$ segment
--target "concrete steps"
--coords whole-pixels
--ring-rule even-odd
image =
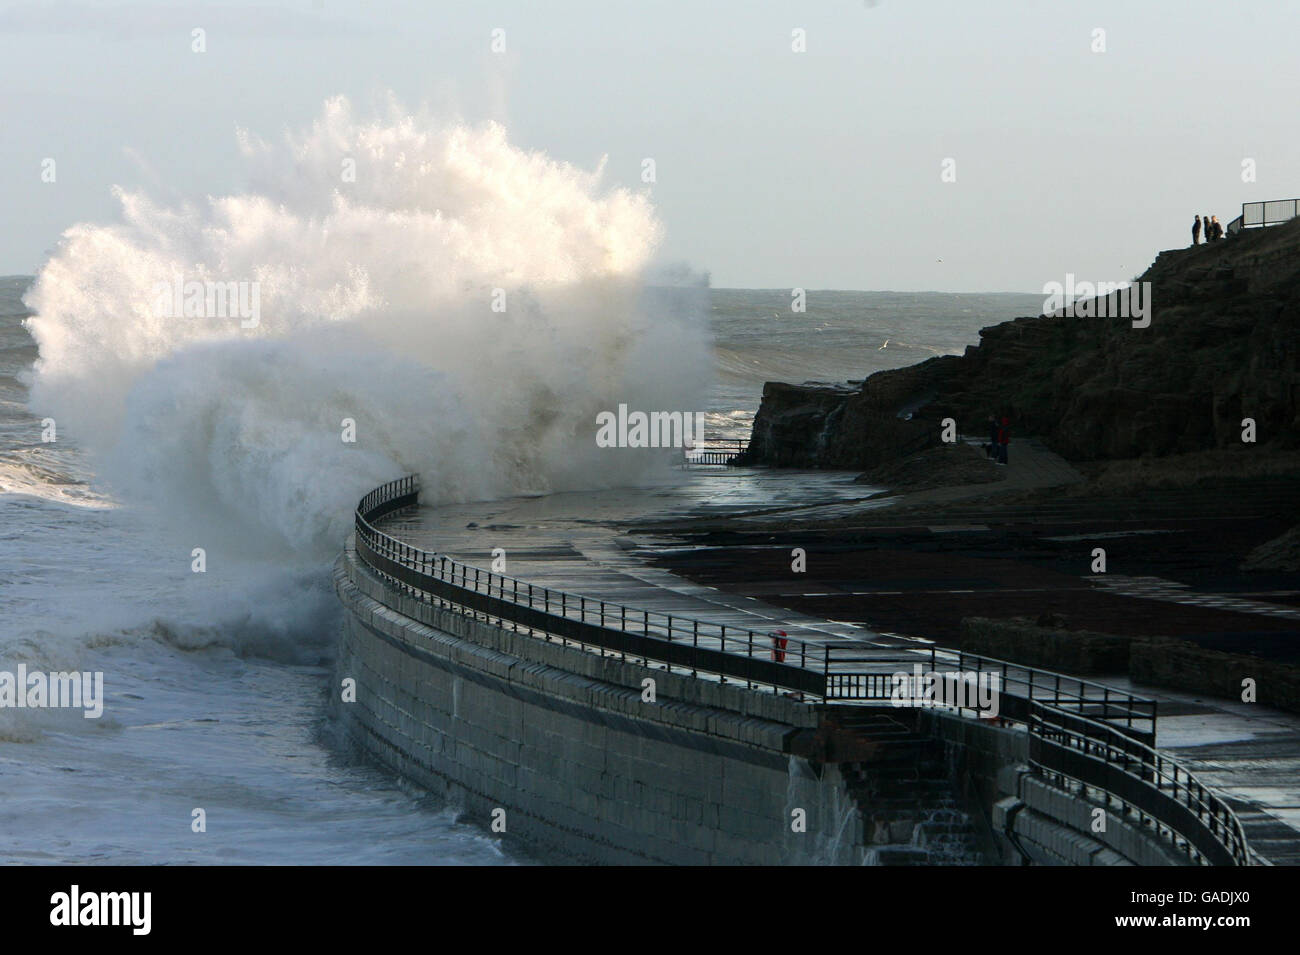
[[[883,713],[867,713],[847,715],[839,725],[871,741],[877,747],[871,760],[840,764],[841,774],[863,817],[869,859],[879,865],[978,865],[982,863],[975,827],[963,808],[948,773],[944,745],[933,738],[917,733],[901,721]]]

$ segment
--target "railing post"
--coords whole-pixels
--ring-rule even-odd
[[[754,634],[752,630],[748,630],[748,640],[747,655],[752,661],[753,653],[753,638]],[[747,688],[752,689],[753,685],[752,681],[747,675],[746,684]]]
[[[692,619],[692,644],[693,648],[698,649],[698,635],[699,621],[695,619]],[[694,665],[691,670],[691,674],[693,678],[697,676],[698,672]]]

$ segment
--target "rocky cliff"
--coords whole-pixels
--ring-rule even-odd
[[[771,465],[863,469],[938,442],[942,418],[953,417],[961,433],[983,435],[988,414],[1010,415],[1014,435],[1040,435],[1052,449],[1075,461],[1173,454],[1242,444],[1242,418],[1254,418],[1259,448],[1300,445],[1300,219],[1279,227],[1251,230],[1219,243],[1163,252],[1138,280],[1150,283],[1150,326],[1136,329],[1129,317],[1028,316],[980,330],[980,344],[968,347],[964,355],[935,358],[914,366],[877,373],[856,386],[766,384],[746,460]]]

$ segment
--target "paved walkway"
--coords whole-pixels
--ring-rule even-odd
[[[1084,477],[1068,461],[1046,448],[1038,438],[1030,437],[1009,445],[1008,464],[999,468],[1005,476],[998,482],[935,488],[904,494],[905,503],[945,503],[970,497],[982,496],[994,492],[1033,490],[1084,482]],[[962,437],[967,444],[982,448],[983,442],[975,438]]]
[[[789,500],[820,492],[825,510],[853,506],[851,476],[814,472],[703,472],[682,472],[681,484],[646,489],[559,495],[426,509],[384,523],[384,530],[410,543],[486,569],[492,565],[494,548],[505,549],[506,574],[544,586],[621,604],[765,633],[784,629],[792,639],[831,645],[855,645],[893,651],[890,656],[928,650],[931,641],[897,634],[875,632],[857,624],[820,619],[694,583],[643,563],[637,551],[662,553],[681,544],[671,539],[632,541],[618,531],[618,523],[719,513],[732,517],[786,510]],[[1255,850],[1271,862],[1300,865],[1300,717],[1252,706],[1130,685],[1123,677],[1095,681],[1160,700],[1159,743],[1227,796],[1239,810]],[[1023,453],[1027,470],[1023,486],[1069,477],[1046,451]],[[1249,612],[1276,611],[1277,605],[1264,605]],[[975,485],[977,492],[986,494],[990,485]]]
[[[1293,620],[1300,620],[1300,610],[1283,605],[1254,600],[1244,599],[1223,594],[1195,592],[1186,584],[1157,577],[1110,575],[1095,575],[1089,579],[1094,586],[1100,589],[1129,596],[1203,607],[1276,617]]]
[[[1046,448],[1038,438],[1030,437],[1011,445],[1008,465],[998,466],[1003,476],[1001,481],[931,488],[912,492],[892,493],[864,484],[851,486],[857,489],[857,494],[843,493],[832,498],[823,498],[809,504],[806,497],[799,503],[783,507],[761,506],[750,513],[738,512],[727,515],[729,520],[741,524],[769,524],[775,519],[787,518],[801,522],[836,521],[886,509],[905,508],[909,510],[995,494],[1027,491],[1079,483],[1085,479],[1068,461]],[[980,439],[962,436],[964,442],[975,447],[983,447]],[[769,470],[768,474],[781,475],[789,472]]]

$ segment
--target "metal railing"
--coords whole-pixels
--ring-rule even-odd
[[[418,503],[418,486],[412,476],[377,488],[360,501],[355,518],[357,556],[409,595],[471,613],[484,619],[615,656],[659,663],[674,671],[713,675],[721,681],[824,697],[832,658],[828,647],[790,638],[778,651],[769,634],[624,605],[561,591],[468,565],[445,556],[415,548],[375,528],[374,520]]]
[[[770,634],[624,605],[540,586],[414,547],[374,527],[377,520],[418,504],[419,482],[410,475],[377,488],[360,500],[355,515],[355,550],[360,559],[410,597],[593,652],[769,692],[786,692],[798,699],[836,703],[882,703],[895,701],[898,674],[997,674],[999,717],[1026,724],[1031,735],[1031,765],[1046,776],[1068,777],[1104,793],[1164,826],[1175,845],[1190,846],[1195,857],[1219,864],[1247,864],[1251,860],[1239,822],[1227,805],[1176,763],[1154,750],[1157,702],[1100,683],[974,654],[929,647],[925,650],[877,649],[858,644],[833,645],[783,637],[778,645]]]
[[[738,459],[747,449],[748,441],[743,439],[710,439],[683,450],[684,463],[688,466],[696,465],[729,466],[735,465]]]
[[[863,654],[864,648],[844,647],[834,658],[840,666],[862,663],[877,664],[870,673],[834,672],[829,674],[828,699],[883,702],[891,700],[894,689],[891,680],[882,681],[878,667],[882,664],[914,666],[921,662],[923,673],[970,675],[976,683],[982,678],[997,676],[999,717],[1028,724],[1034,705],[1049,705],[1068,714],[1095,719],[1136,740],[1154,741],[1158,710],[1158,702],[1101,684],[1068,675],[961,651],[942,650],[933,646],[926,652],[895,656],[868,651],[866,655],[850,656],[852,652]]]
[[[1034,703],[1031,707],[1029,764],[1063,789],[1067,778],[1101,794],[1108,809],[1115,800],[1127,814],[1135,814],[1140,825],[1154,829],[1156,834],[1197,862],[1215,865],[1249,865],[1255,863],[1239,818],[1223,799],[1203,785],[1180,763],[1106,724]]]
[[[998,674],[1001,712],[1008,718],[1026,722],[1033,700],[1124,727],[1126,734],[1154,740],[1157,702],[1083,679],[969,653],[931,648],[891,651],[850,643],[835,645],[784,637],[778,648],[771,633],[638,608],[545,587],[470,565],[412,546],[375,528],[374,521],[418,503],[418,481],[410,475],[375,489],[362,499],[355,514],[356,548],[360,558],[411,596],[460,608],[518,629],[571,641],[582,647],[658,663],[696,675],[705,673],[752,688],[793,691],[829,701],[857,703],[884,702],[894,699],[895,674],[923,672]]]
[[[1300,215],[1300,199],[1286,199],[1243,203],[1241,215],[1230,222],[1226,228],[1227,235],[1235,235],[1244,228],[1264,227],[1280,224]]]

